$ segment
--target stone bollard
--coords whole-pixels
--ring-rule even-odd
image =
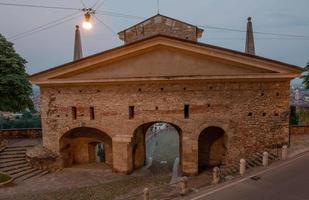
[[[288,156],[288,148],[285,144],[282,148],[282,157],[281,155],[282,160],[286,160]]]
[[[218,184],[220,181],[220,168],[218,167],[214,167],[213,172],[213,179],[212,184]]]
[[[143,192],[143,200],[149,200],[150,199],[149,196],[150,196],[149,193],[149,189],[147,188],[145,188]]]
[[[246,169],[246,160],[244,159],[240,159],[240,165],[239,172],[242,177],[245,173]]]
[[[269,153],[268,152],[264,152],[263,155],[263,166],[266,167],[269,165]]]
[[[180,185],[179,184],[180,190],[180,194],[182,195],[186,195],[188,191],[188,178],[186,177],[182,177],[179,183]]]

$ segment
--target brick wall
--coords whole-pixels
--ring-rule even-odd
[[[174,125],[181,131],[181,163],[183,171],[188,174],[196,174],[198,164],[198,137],[203,130],[210,126],[216,126],[223,129],[227,137],[227,153],[225,158],[227,163],[236,161],[241,157],[245,157],[257,151],[262,151],[269,146],[288,143],[289,129],[288,118],[289,106],[289,81],[279,81],[275,82],[212,82],[164,83],[91,86],[70,87],[68,86],[42,87],[42,107],[43,145],[59,155],[59,142],[62,136],[68,131],[78,127],[90,127],[98,129],[112,137],[113,147],[113,165],[116,171],[129,172],[132,168],[132,142],[135,130],[143,124],[153,122],[166,122]],[[189,118],[185,120],[183,111],[185,103],[190,105]],[[129,120],[129,106],[134,106],[134,118]],[[95,119],[91,119],[89,108],[94,106]],[[72,106],[77,108],[76,120],[72,117]]]
[[[309,134],[309,125],[305,126],[290,126],[290,134],[292,135],[305,134]]]
[[[41,138],[42,136],[42,129],[36,128],[32,128],[34,129],[0,129],[0,138],[5,139],[25,138]]]
[[[127,44],[140,40],[156,35],[160,34],[161,35],[165,35],[192,41],[196,41],[201,35],[203,31],[194,26],[190,25],[186,23],[163,16],[159,15],[149,19],[144,22],[126,30],[120,33],[120,38]]]

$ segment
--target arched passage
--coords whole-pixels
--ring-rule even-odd
[[[149,166],[150,162],[152,163],[151,167],[152,171],[156,171],[165,169],[171,171],[175,161],[177,157],[181,165],[181,151],[182,147],[181,143],[182,139],[181,129],[177,126],[173,124],[165,122],[152,122],[143,124],[136,128],[134,132],[134,136],[132,142],[132,157],[133,171],[147,165]]]
[[[62,136],[60,140],[60,152],[64,162],[64,167],[70,166],[74,164],[81,164],[99,162],[104,162],[111,166],[112,164],[112,140],[110,136],[103,132],[99,130],[94,128],[84,127],[76,128],[69,131]]]
[[[212,167],[217,166],[224,164],[225,157],[226,151],[226,135],[223,129],[222,129],[218,127],[209,127],[205,129],[204,129],[199,136],[198,141],[198,162],[199,172],[201,172]]]

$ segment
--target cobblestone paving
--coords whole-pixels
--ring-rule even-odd
[[[168,183],[170,176],[166,175],[167,174],[154,176],[150,175],[144,176],[128,176],[112,173],[110,169],[99,170],[90,165],[88,166],[83,166],[75,168],[68,168],[56,173],[50,174],[44,177],[31,180],[31,181],[18,185],[14,187],[0,188],[0,199],[11,200],[52,200],[56,199],[67,200],[72,199],[76,200],[91,199],[114,199],[116,196],[123,195],[133,190],[141,191],[145,187],[152,187]]]

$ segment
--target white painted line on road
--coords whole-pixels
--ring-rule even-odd
[[[190,199],[191,200],[197,200],[204,197],[208,196],[212,194],[220,191],[225,189],[243,182],[249,179],[253,176],[257,176],[265,173],[272,170],[280,168],[286,166],[295,161],[305,156],[307,156],[308,153],[309,155],[309,152],[307,152],[295,158],[290,160],[286,161],[283,163],[279,165],[275,166],[271,168],[271,167],[254,174],[251,175],[247,177],[243,178],[239,180],[223,186],[219,188],[213,190],[200,195]]]

